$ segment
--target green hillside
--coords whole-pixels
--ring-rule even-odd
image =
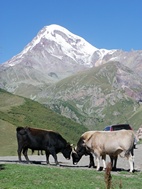
[[[15,131],[17,126],[26,126],[47,129],[51,129],[60,133],[65,139],[71,143],[77,144],[76,143],[81,134],[87,130],[84,126],[77,123],[56,113],[42,105],[37,102],[21,97],[13,95],[12,94],[0,89],[0,145],[1,143],[0,150],[0,156],[5,155],[16,155],[17,153],[17,148],[16,133]]]

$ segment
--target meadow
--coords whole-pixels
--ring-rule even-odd
[[[53,189],[77,189],[75,188],[82,189],[104,189],[106,188],[105,179],[105,172],[103,171],[97,172],[96,170],[90,169],[69,168],[49,166],[45,165],[44,166],[40,165],[30,165],[24,164],[26,165],[16,164],[4,164],[6,165],[1,165],[0,176],[0,189],[46,189],[44,188]],[[142,177],[142,173],[140,172],[131,173],[127,172],[112,172],[111,175],[112,179],[111,180],[112,183],[110,188],[115,189],[123,188],[124,189],[141,189]]]

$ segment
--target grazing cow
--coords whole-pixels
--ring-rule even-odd
[[[83,155],[87,156],[88,155],[89,155],[89,159],[90,161],[88,167],[91,168],[91,167],[95,168],[94,157],[92,153],[91,153],[89,149],[87,149],[84,145],[84,143],[81,137],[77,144],[77,147],[75,147],[72,153],[73,163],[73,164],[77,164]],[[111,163],[113,170],[116,170],[116,167],[118,156],[115,156],[109,155],[110,157]],[[91,130],[88,134],[88,138],[89,137],[89,133],[91,137],[92,133]],[[103,157],[105,158],[104,155]]]
[[[121,130],[117,131],[112,131],[114,132],[108,131],[89,131],[84,133],[80,138],[78,142],[74,152],[72,152],[73,164],[76,164],[81,158],[83,154],[84,156],[84,149],[85,147],[87,152],[92,154],[95,155],[97,164],[97,170],[101,169],[100,168],[100,158],[102,155],[103,165],[104,170],[106,167],[106,155],[109,155],[111,158],[111,160],[115,159],[115,164],[114,166],[116,167],[117,156],[122,152],[124,152],[125,157],[127,157],[129,161],[130,167],[130,171],[131,173],[134,169],[134,152],[133,154],[135,136],[134,135],[133,131],[129,130]]]
[[[19,161],[21,162],[21,153],[22,151],[24,156],[28,163],[29,161],[30,163],[27,153],[29,147],[32,151],[35,150],[44,150],[46,154],[46,159],[48,165],[49,163],[49,156],[50,154],[54,157],[56,165],[58,164],[57,157],[57,153],[61,152],[64,156],[65,158],[70,159],[71,151],[72,153],[72,148],[70,144],[58,133],[53,131],[38,129],[27,127],[17,127],[16,132],[17,130],[17,136],[18,148],[17,152],[18,152]]]

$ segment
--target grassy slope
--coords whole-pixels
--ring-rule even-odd
[[[71,120],[57,114],[37,102],[27,99],[13,95],[2,90],[0,90],[0,145],[1,143],[0,150],[0,156],[3,155],[16,155],[17,142],[16,139],[16,134],[15,130],[17,126],[27,126],[46,129],[51,129],[58,132],[68,141],[72,143],[76,143],[81,134],[87,130],[85,127],[72,121]]]

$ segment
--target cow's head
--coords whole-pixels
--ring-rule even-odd
[[[62,151],[63,154],[66,159],[70,159],[70,157],[72,150],[72,145],[69,143],[67,143],[65,147]]]
[[[76,149],[75,147],[72,153],[72,158],[74,166],[75,165],[78,163],[82,156],[80,155],[79,154]]]
[[[79,162],[83,155],[90,155],[90,154],[86,147],[84,143],[84,141],[80,140],[77,145],[77,147],[75,147],[72,153],[72,156],[73,164],[77,164]]]

